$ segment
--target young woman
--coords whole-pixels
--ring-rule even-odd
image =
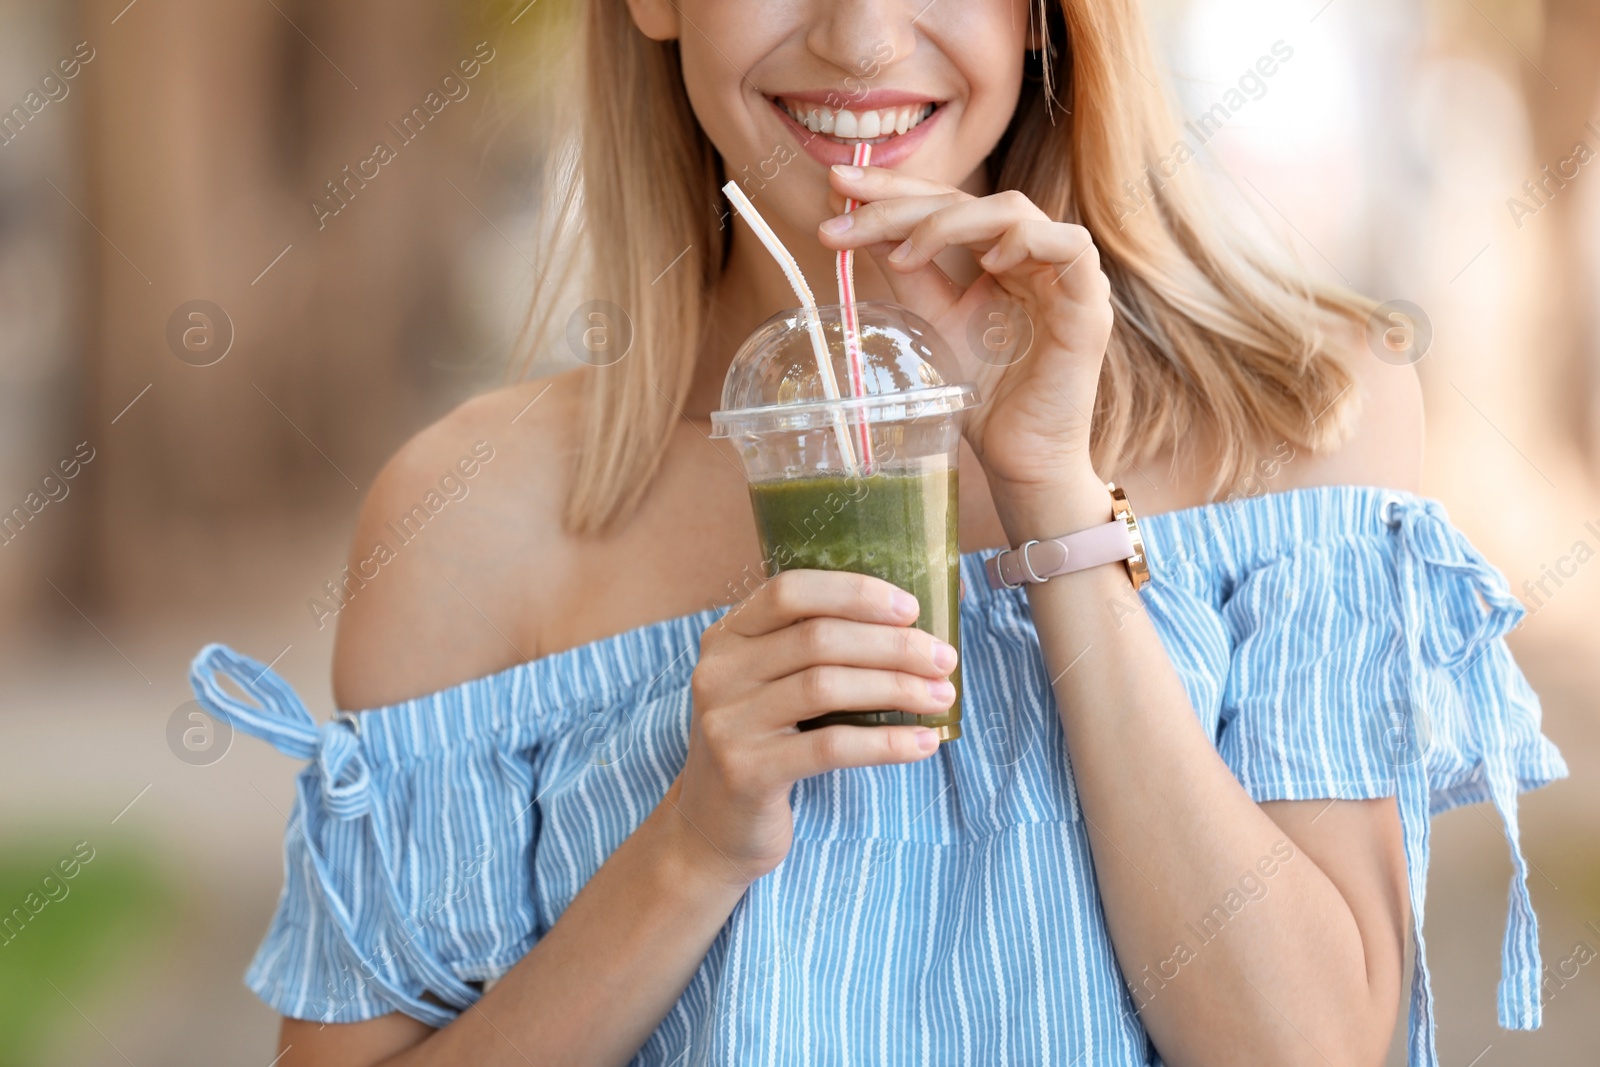
[[[1136,0],[802,0],[592,0],[586,6],[580,144],[538,300],[540,336],[560,338],[574,305],[607,300],[625,313],[626,353],[472,400],[408,444],[383,471],[362,511],[338,623],[334,689],[342,714],[321,727],[270,668],[215,644],[198,656],[192,678],[208,708],[309,763],[287,835],[285,892],[247,982],[283,1016],[283,1067],[387,1064],[1379,1064],[1394,1033],[1411,940],[1410,1059],[1433,1064],[1432,1008],[1421,936],[1429,811],[1489,799],[1505,821],[1515,865],[1499,1007],[1503,1026],[1539,1024],[1539,956],[1516,834],[1516,794],[1565,773],[1502,637],[1521,615],[1501,576],[1417,489],[1422,431],[1415,373],[1376,359],[1362,341],[1368,301],[1312,283],[1228,236],[1206,210],[1194,171],[1169,162],[1180,135],[1162,101]],[[1035,333],[1028,353],[980,382],[985,400],[965,429],[961,508],[965,737],[941,745],[922,727],[795,729],[828,709],[944,710],[955,654],[911,625],[919,606],[884,581],[840,573],[793,570],[742,592],[762,567],[737,458],[706,434],[732,350],[758,322],[794,302],[778,270],[718,193],[725,176],[739,178],[815,282],[829,278],[835,249],[861,249],[861,296],[907,304],[961,346],[972,316],[999,299],[1023,309]],[[1113,476],[1137,507],[1152,582],[1136,592],[1125,564],[1099,565],[1017,588],[990,589],[983,564],[1003,549],[1108,522]],[[867,133],[879,166],[838,168]]]

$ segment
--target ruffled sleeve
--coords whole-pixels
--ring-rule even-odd
[[[480,997],[474,982],[498,975],[524,955],[535,939],[530,855],[536,828],[533,775],[525,746],[496,715],[497,695],[488,688],[514,679],[510,674],[389,708],[338,717],[319,726],[293,690],[265,664],[213,643],[193,660],[189,680],[203,708],[233,729],[268,741],[286,755],[310,762],[296,779],[296,795],[284,841],[285,881],[275,915],[246,977],[246,984],[283,1016],[335,1023],[352,1022],[400,1011],[434,1027],[443,1027]],[[224,676],[250,699],[242,701],[220,685]]]
[[[1498,998],[1499,1023],[1507,1029],[1534,1029],[1540,1024],[1540,957],[1517,824],[1517,793],[1565,776],[1567,767],[1540,728],[1541,706],[1503,640],[1525,613],[1501,574],[1472,547],[1435,501],[1397,492],[1381,499],[1381,518],[1369,530],[1305,540],[1243,571],[1221,608],[1235,646],[1220,708],[1218,750],[1256,801],[1397,796],[1409,876],[1415,950],[1409,1030],[1410,1063],[1435,1066],[1433,1006],[1422,933],[1430,816],[1460,804],[1489,800],[1500,814],[1513,865]]]

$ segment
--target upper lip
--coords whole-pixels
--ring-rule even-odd
[[[869,111],[911,105],[939,104],[939,98],[923,93],[889,89],[877,89],[862,93],[838,89],[834,90],[800,90],[771,93],[772,98],[799,103],[810,103],[837,109],[845,109],[855,111]]]

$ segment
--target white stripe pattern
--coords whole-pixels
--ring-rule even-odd
[[[917,765],[832,772],[795,786],[795,844],[778,871],[752,885],[680,1000],[633,1060],[637,1065],[780,1063],[1158,1063],[1110,944],[1058,716],[1023,590],[989,590],[980,552],[963,556],[964,736]],[[604,860],[660,800],[687,751],[690,680],[700,633],[726,609],[710,609],[612,636],[414,700],[318,724],[286,683],[263,664],[215,643],[200,651],[190,672],[197,698],[211,713],[305,761],[285,846],[285,889],[246,981],[277,1012],[341,1023],[398,1011],[445,1026],[536,943]],[[1431,992],[1421,940],[1429,816],[1460,804],[1490,801],[1504,822],[1514,864],[1498,1011],[1502,1027],[1538,1026],[1540,958],[1516,824],[1516,794],[1567,774],[1561,756],[1540,731],[1540,705],[1503,641],[1524,610],[1434,500],[1374,487],[1300,489],[1142,519],[1154,583],[1140,595],[1201,721],[1247,793],[1256,800],[1398,797],[1411,883],[1416,960],[1409,1037],[1412,1065],[1435,1067]],[[222,673],[251,698],[242,702],[217,682]]]

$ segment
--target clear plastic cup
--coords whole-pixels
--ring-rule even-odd
[[[959,648],[958,450],[962,412],[981,402],[973,383],[950,384],[957,364],[932,326],[909,310],[891,303],[856,303],[862,395],[852,396],[840,305],[784,311],[767,320],[748,337],[734,357],[724,383],[721,409],[712,413],[713,436],[732,439],[743,461],[768,578],[787,569],[810,568],[872,574],[914,594],[922,609],[914,625]],[[801,724],[803,729],[832,724],[930,726],[946,741],[960,736],[961,678],[959,665],[950,677],[958,693],[948,712],[934,717],[895,710],[831,712]],[[809,330],[813,317],[820,322],[841,400],[828,399]],[[862,441],[863,426],[870,442],[870,465]]]

